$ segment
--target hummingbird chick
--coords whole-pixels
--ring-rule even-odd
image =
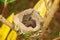
[[[33,14],[28,14],[23,16],[23,21],[22,22],[25,26],[35,28],[36,27],[36,23],[35,20],[33,20],[31,16]]]

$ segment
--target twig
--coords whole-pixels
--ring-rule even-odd
[[[53,40],[60,40],[60,37],[56,37],[58,38],[54,38]]]
[[[6,24],[12,29],[13,28],[13,24],[12,24],[5,19],[4,16],[3,18],[1,14],[0,17],[0,21]]]

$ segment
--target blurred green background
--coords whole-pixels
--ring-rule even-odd
[[[39,0],[15,0],[14,2],[10,3],[7,5],[7,9],[5,13],[4,14],[5,19],[6,18],[13,12],[16,14],[24,10],[29,8],[33,8],[34,6],[38,1]],[[4,8],[4,4],[1,0],[0,3],[0,14],[2,14],[3,6]],[[0,23],[0,27],[2,25],[1,21]]]

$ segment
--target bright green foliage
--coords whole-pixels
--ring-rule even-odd
[[[15,1],[16,0],[7,0],[8,3],[11,3]],[[0,0],[0,1],[4,3],[6,1],[4,0]]]

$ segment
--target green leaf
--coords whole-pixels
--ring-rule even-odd
[[[15,1],[16,0],[7,0],[8,3],[11,3]],[[4,0],[0,0],[0,1],[4,3],[6,1]]]
[[[11,3],[15,1],[16,0],[8,0],[8,3]]]

